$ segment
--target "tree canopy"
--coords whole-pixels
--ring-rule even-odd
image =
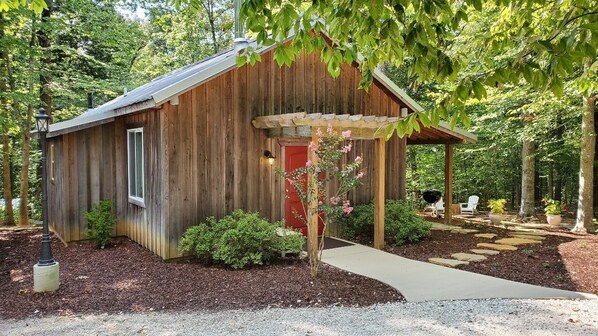
[[[536,89],[542,90],[549,89],[558,96],[563,92],[565,78],[575,75],[577,88],[586,95],[596,91],[596,48],[598,42],[598,5],[595,1],[499,0],[484,2],[480,0],[442,0],[428,1],[402,0],[312,1],[248,0],[243,2],[242,11],[247,29],[262,45],[277,45],[276,58],[279,64],[290,64],[303,50],[320,52],[332,76],[339,75],[341,62],[359,61],[363,77],[362,86],[366,87],[372,80],[374,71],[383,61],[399,67],[410,63],[409,71],[417,82],[448,81],[454,84],[448,91],[439,96],[434,107],[418,116],[423,124],[435,123],[442,118],[447,119],[454,125],[459,119],[467,125],[469,120],[462,107],[468,98],[486,98],[486,86],[493,86],[499,83],[517,83],[522,79]],[[408,124],[397,123],[399,133],[412,131],[415,123],[414,116]],[[295,36],[289,43],[283,43],[292,32]],[[333,47],[326,46],[325,39],[332,40]],[[466,68],[469,74],[462,74]]]

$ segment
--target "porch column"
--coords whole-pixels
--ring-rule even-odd
[[[399,138],[398,145],[398,157],[396,158],[398,162],[398,177],[397,175],[399,181],[398,186],[399,190],[398,191],[398,199],[403,201],[407,201],[406,184],[406,166],[407,144],[407,137]]]
[[[375,138],[374,179],[374,248],[381,249],[384,247],[384,225],[385,203],[385,146],[386,142],[384,138]]]
[[[445,144],[445,191],[444,195],[445,207],[445,224],[451,225],[452,221],[452,206],[453,202],[452,198],[453,184],[453,144]]]
[[[308,173],[307,178],[308,188],[307,201],[309,204],[307,211],[308,230],[307,245],[309,260],[317,260],[318,252],[318,214],[317,210],[318,204],[318,193],[319,195],[317,180],[318,176]],[[308,149],[308,158],[314,166],[317,164],[318,158],[316,154],[310,149]],[[311,132],[312,135],[312,141],[316,144],[319,140],[314,127]],[[316,212],[312,210],[316,208]]]

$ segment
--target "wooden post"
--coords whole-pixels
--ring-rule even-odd
[[[396,159],[398,163],[398,173],[397,177],[399,181],[398,182],[398,199],[403,201],[407,201],[406,186],[406,167],[407,145],[407,136],[402,138],[398,139],[398,156]]]
[[[318,205],[318,187],[317,182],[318,174],[314,175],[308,172],[307,181],[308,185],[307,192],[308,190],[307,200],[309,204],[307,211],[308,231],[307,243],[308,247],[308,255],[311,262],[317,260],[318,252],[318,213],[317,209]],[[314,166],[317,164],[318,158],[314,151],[308,148],[308,154],[307,156]],[[319,139],[314,129],[312,129],[312,140],[314,143],[318,143]]]
[[[451,225],[452,221],[452,206],[453,202],[452,198],[453,184],[453,144],[445,144],[445,191],[444,195],[445,207],[445,224]]]
[[[377,138],[375,141],[374,178],[374,248],[381,249],[384,247],[384,224],[385,202],[385,138]]]

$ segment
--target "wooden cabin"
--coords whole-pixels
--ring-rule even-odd
[[[375,190],[374,156],[375,136],[372,130],[422,108],[378,70],[368,92],[358,89],[360,73],[356,66],[344,65],[340,76],[334,80],[328,73],[318,54],[304,54],[290,67],[279,67],[273,59],[273,47],[260,50],[262,61],[254,65],[235,66],[235,50],[225,52],[162,76],[74,119],[51,125],[49,137],[48,177],[49,224],[66,242],[84,239],[87,225],[83,215],[102,199],[111,199],[118,222],[115,235],[128,237],[165,259],[181,256],[178,246],[180,237],[187,228],[201,222],[208,216],[222,217],[236,209],[255,211],[272,220],[291,219],[292,205],[285,196],[285,181],[275,174],[275,168],[289,170],[306,161],[308,144],[317,125],[332,123],[336,126],[353,129],[353,156],[362,155],[366,174],[363,186],[352,194],[353,203],[371,202]],[[383,146],[382,177],[385,198],[405,199],[405,153],[407,144],[444,143],[452,150],[452,144],[475,141],[475,135],[440,124],[402,139],[394,136]],[[274,163],[270,165],[264,151],[272,152]]]

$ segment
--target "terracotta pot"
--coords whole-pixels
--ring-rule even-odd
[[[547,214],[546,216],[548,224],[552,226],[560,226],[562,219],[560,214],[558,215],[551,215]]]
[[[503,218],[504,217],[500,214],[490,213],[489,215],[490,221],[492,224],[499,225],[501,222]]]

